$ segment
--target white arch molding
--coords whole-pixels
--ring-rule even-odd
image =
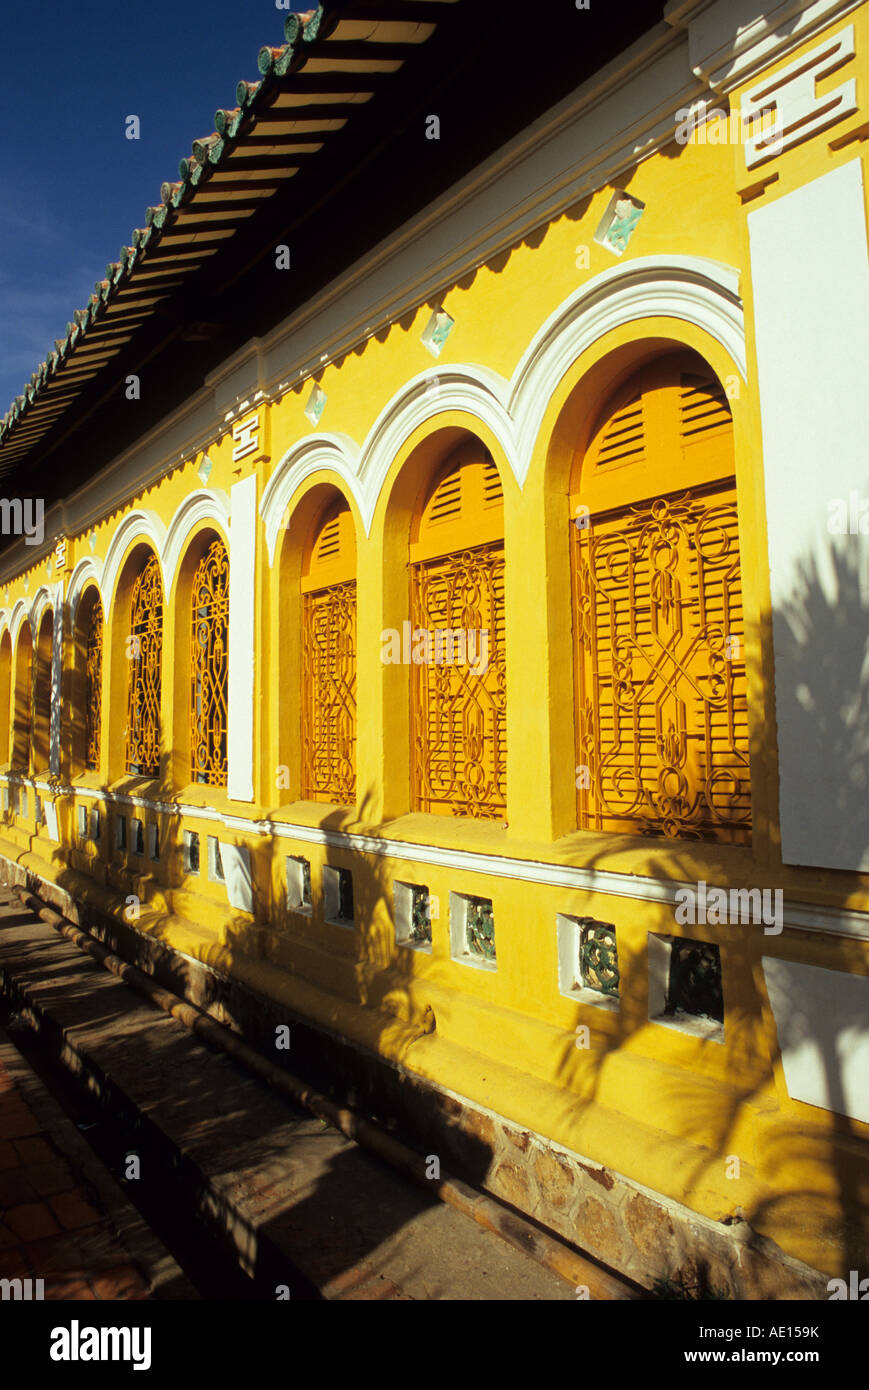
[[[217,489],[198,489],[187,496],[176,511],[169,526],[160,556],[164,579],[164,593],[168,599],[177,576],[179,564],[192,534],[202,525],[210,525],[219,532],[230,555],[230,500],[226,493]]]
[[[106,604],[101,582],[103,565],[98,563],[91,557],[85,557],[77,562],[71,576],[66,600],[70,631],[74,631],[79,603],[88,585],[92,583],[96,586],[104,614],[106,617]]]
[[[271,565],[288,501],[301,481],[319,467],[336,471],[358,503],[367,536],[389,468],[406,440],[422,423],[456,409],[480,420],[496,437],[521,488],[526,478],[548,404],[567,370],[594,342],[624,324],[647,318],[670,318],[695,325],[720,344],[729,355],[742,378],[746,379],[745,328],[738,269],[710,259],[690,256],[641,257],[606,270],[579,287],[544,321],[524,352],[509,382],[494,370],[473,364],[444,364],[413,376],[386,404],[360,447],[345,435],[311,434],[296,442],[281,459],[264,492],[260,506]]]
[[[378,417],[367,437],[360,454],[360,475],[367,503],[366,534],[370,527],[383,485],[397,454],[410,435],[424,423],[450,411],[460,411],[478,420],[487,427],[496,438],[506,457],[509,466],[521,484],[516,467],[514,426],[507,407],[511,383],[495,371],[475,364],[446,364],[441,368],[431,369],[412,378],[391,400]]]
[[[63,582],[61,578],[53,586],[52,598],[54,619],[53,623],[50,689],[50,720],[49,771],[52,776],[57,777],[60,771],[61,715],[63,618]],[[53,838],[57,839],[56,828]]]
[[[18,599],[12,609],[9,621],[9,628],[13,645],[13,652],[17,657],[17,649],[21,626],[26,618],[29,623],[28,606],[24,599]]]
[[[318,469],[330,469],[338,474],[356,502],[368,536],[386,476],[402,444],[421,424],[451,410],[463,411],[489,427],[499,442],[515,474],[513,428],[505,407],[510,384],[494,370],[469,364],[452,364],[415,375],[393,396],[375,422],[361,448],[346,435],[310,435],[297,442],[284,454],[263,495],[259,510],[265,524],[269,561],[273,564],[278,535],[285,522],[286,505],[301,482]]]
[[[593,343],[622,325],[645,318],[671,318],[698,326],[726,349],[744,381],[746,377],[744,317],[738,290],[740,272],[724,264],[703,258],[680,256],[676,257],[643,257],[603,272],[578,289],[545,321],[519,362],[511,381],[510,412],[516,425],[520,482],[527,477],[537,438],[550,399],[569,368]]]
[[[335,472],[359,509],[367,534],[369,523],[366,518],[366,509],[358,474],[359,450],[350,437],[342,434],[317,433],[305,437],[293,445],[284,455],[264,490],[259,509],[264,524],[269,565],[273,565],[279,535],[287,521],[286,512],[291,497],[305,479],[320,471]]]
[[[54,598],[52,588],[44,584],[38,588],[30,606],[29,617],[34,641],[36,640],[41,622],[46,610],[53,607]]]
[[[123,518],[112,536],[103,565],[102,574],[102,591],[110,606],[113,604],[117,582],[125,555],[131,545],[140,540],[148,543],[157,555],[161,568],[164,597],[168,592],[163,561],[167,533],[164,524],[152,510],[135,509]]]

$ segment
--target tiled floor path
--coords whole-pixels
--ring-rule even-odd
[[[4,1033],[0,1032],[0,1279],[43,1279],[44,1299],[119,1300],[185,1296],[183,1277],[112,1180],[102,1171],[72,1121],[62,1111]]]

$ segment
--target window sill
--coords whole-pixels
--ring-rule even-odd
[[[75,789],[81,788],[86,789],[102,789],[103,785],[101,776],[99,772],[91,770],[85,770],[74,775],[70,780],[70,785]]]
[[[199,807],[217,809],[224,813],[231,813],[234,804],[227,799],[227,786],[216,786],[203,783],[191,783],[172,792],[166,799],[182,804],[186,807]]]
[[[133,774],[127,774],[108,785],[105,789],[110,798],[119,796],[140,798],[151,801],[157,801],[166,799],[166,794],[156,777],[144,776]],[[95,785],[99,787],[101,784],[97,778]],[[84,774],[96,777],[96,774]]]

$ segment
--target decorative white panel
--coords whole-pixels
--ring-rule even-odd
[[[54,585],[53,604],[53,636],[50,685],[50,723],[49,768],[52,775],[56,777],[60,770],[61,681],[62,677],[62,648],[64,621],[63,585],[62,580]],[[57,839],[57,835],[53,834],[51,839]]]
[[[869,978],[768,957],[762,961],[767,990],[775,1020],[788,1093],[792,1098],[869,1123]]]
[[[233,845],[222,842],[220,849],[227,894],[230,904],[237,910],[252,914],[254,910],[252,881],[249,849],[243,846]]]
[[[860,533],[861,498],[869,522],[869,265],[861,163],[856,159],[749,214],[749,224],[773,615],[782,848],[785,863],[869,871],[869,535]]]
[[[231,493],[229,608],[228,695],[228,795],[231,800],[253,801],[254,682],[256,515],[256,476],[252,475],[233,486]]]

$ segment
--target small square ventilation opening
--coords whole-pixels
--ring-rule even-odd
[[[696,1036],[719,1042],[724,1042],[724,1007],[720,951],[718,945],[686,938],[650,934],[648,938],[649,978],[649,1019],[657,1023]]]
[[[450,920],[451,956],[453,960],[482,969],[496,970],[495,927],[493,904],[491,899],[450,892]]]
[[[323,873],[324,915],[326,922],[346,927],[353,926],[355,920],[354,909],[353,881],[352,872],[348,869],[324,866]]]
[[[437,899],[432,897],[427,886],[394,881],[395,932],[398,944],[421,950],[430,951],[432,944],[432,918],[437,915]]]

